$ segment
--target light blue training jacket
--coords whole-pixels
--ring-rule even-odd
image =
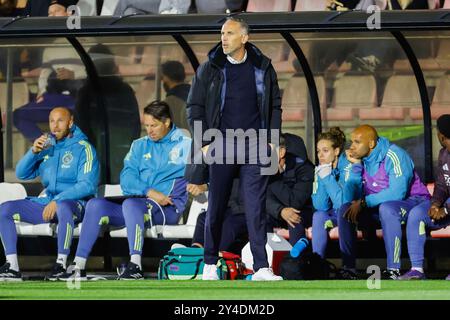
[[[166,195],[170,195],[174,189],[175,183],[184,177],[185,168],[190,150],[191,142],[191,138],[187,137],[180,128],[179,130],[174,124],[172,128],[165,137],[157,141],[153,141],[147,136],[141,138],[134,141],[129,151],[124,160],[124,166],[120,176],[120,183],[122,190],[125,195],[146,195],[150,189],[154,189]]]
[[[331,174],[322,179],[316,173],[313,188],[312,198],[314,209],[321,211],[327,211],[333,208],[333,209],[337,210],[344,204],[356,199],[360,199],[362,192],[362,164],[353,164],[347,160],[345,153],[342,153],[339,157],[337,167],[332,170]]]
[[[45,189],[39,197],[27,197],[31,200],[45,205],[52,201],[73,200],[79,200],[84,205],[85,201],[96,194],[99,181],[99,166],[95,149],[87,140],[87,138],[77,126],[73,125],[68,136],[58,142],[52,147],[37,154],[32,153],[31,148],[18,163],[16,169],[16,177],[22,180],[30,180],[40,176],[43,185]]]

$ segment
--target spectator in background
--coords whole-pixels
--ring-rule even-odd
[[[114,11],[114,16],[122,16],[134,14],[159,14],[157,13],[166,14],[186,14],[188,11],[192,0],[120,0],[117,5]]]
[[[101,44],[89,48],[88,53],[93,61],[99,76],[100,88],[88,79],[80,89],[76,98],[75,115],[75,122],[87,135],[90,142],[96,147],[100,158],[104,158],[105,152],[104,132],[105,128],[105,118],[108,121],[109,139],[110,178],[112,183],[120,183],[118,178],[123,166],[123,159],[127,153],[133,140],[137,139],[141,133],[141,127],[138,104],[133,90],[129,84],[124,82],[122,78],[118,76],[118,68],[115,62],[113,54],[109,48]],[[106,163],[102,162],[102,171],[101,181],[105,181]],[[102,105],[107,112],[106,116],[103,112]]]
[[[51,110],[57,106],[63,106],[73,110],[77,92],[86,77],[85,68],[76,52],[70,45],[66,47],[56,47],[46,48],[43,53],[43,60],[40,74],[38,82],[38,92],[36,100],[15,110],[13,114],[13,122],[16,127],[28,140],[33,141],[42,134],[40,129],[37,124],[46,121]],[[68,16],[67,9],[70,5],[76,4],[77,0],[52,0],[48,10],[48,17]]]
[[[228,12],[238,12],[245,11],[248,1],[242,0],[195,0],[196,12],[204,14],[218,14]]]
[[[178,128],[189,130],[189,126],[187,121],[186,108],[186,103],[191,85],[185,83],[185,70],[183,64],[177,61],[167,61],[161,65],[161,79],[163,87],[166,92],[166,97],[164,101],[169,105],[173,116],[173,121]]]
[[[24,16],[39,17],[39,16],[43,17],[48,16],[48,11],[50,4],[53,0],[28,0],[25,9],[23,13]]]
[[[161,14],[184,14],[188,13],[188,11],[191,5],[191,0],[161,0],[160,5],[158,11]]]
[[[328,6],[329,10],[343,11],[350,10],[367,10],[368,6],[374,5],[378,6],[382,10],[401,10],[424,9],[435,8],[435,0],[338,0],[330,0]]]
[[[18,15],[17,4],[18,1],[16,0],[0,0],[0,17],[13,17]]]
[[[119,1],[120,0],[104,0],[103,5],[101,9],[101,16],[111,16],[113,15]]]

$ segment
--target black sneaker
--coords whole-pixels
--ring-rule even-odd
[[[399,280],[397,279],[401,276],[400,271],[396,270],[387,269],[383,271],[381,277],[384,280]]]
[[[143,280],[144,276],[142,271],[138,265],[131,262],[129,262],[125,270],[121,273],[117,279],[118,280]]]
[[[58,277],[58,280],[63,281],[75,281],[73,280],[80,281],[87,281],[87,279],[86,270],[82,269],[79,269],[74,263],[67,268],[67,272],[66,272],[62,275]]]
[[[52,268],[50,272],[46,277],[45,279],[51,281],[57,281],[59,277],[65,274],[66,272],[66,270],[63,265],[59,263],[55,263]]]
[[[357,280],[358,278],[355,272],[352,271],[348,269],[339,269],[338,273],[337,274],[337,279],[342,280]]]
[[[7,262],[1,267],[0,268],[0,282],[7,281],[22,281],[22,277],[21,272],[10,269],[10,264],[11,263]]]

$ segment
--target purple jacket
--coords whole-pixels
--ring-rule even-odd
[[[441,206],[450,198],[450,153],[444,148],[442,148],[439,154],[435,186],[431,202]],[[445,203],[447,210],[450,210],[450,203]]]

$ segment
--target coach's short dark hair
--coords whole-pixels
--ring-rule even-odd
[[[177,61],[167,61],[161,65],[161,73],[166,76],[170,79],[177,82],[182,82],[184,81],[186,76],[185,71],[183,64]]]
[[[163,122],[168,119],[172,120],[173,119],[171,111],[169,106],[166,102],[158,100],[152,101],[149,105],[144,108],[144,114],[150,115],[154,117],[156,119]]]

